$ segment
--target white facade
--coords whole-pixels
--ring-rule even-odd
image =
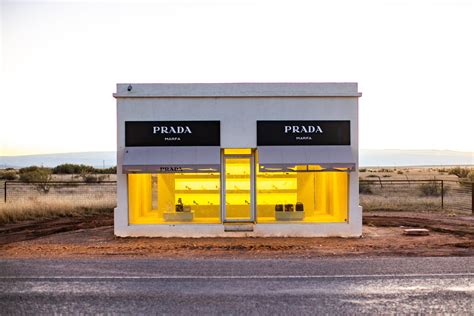
[[[305,237],[328,236],[356,237],[362,234],[362,209],[359,205],[358,174],[358,99],[361,95],[355,83],[231,83],[227,84],[118,84],[114,96],[117,100],[117,198],[118,202],[114,218],[116,236],[204,237],[213,236],[298,236]],[[247,223],[246,232],[226,231],[225,227],[232,224],[195,224],[191,223],[175,224],[130,224],[129,217],[127,174],[121,173],[126,148],[125,143],[125,121],[212,121],[220,121],[220,148],[250,148],[258,150],[257,141],[257,121],[339,120],[350,121],[350,146],[354,159],[355,167],[349,173],[349,196],[348,219],[345,223],[274,223],[266,224],[256,221]]]

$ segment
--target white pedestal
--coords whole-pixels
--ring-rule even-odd
[[[278,221],[296,221],[303,220],[304,218],[304,211],[282,212],[277,212],[276,210],[275,215],[275,219]]]
[[[165,212],[163,213],[164,219],[165,221],[172,222],[188,222],[193,221],[194,217],[194,211],[191,211],[187,212]]]

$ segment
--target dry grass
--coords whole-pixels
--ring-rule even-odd
[[[49,219],[62,217],[83,216],[91,216],[109,212],[115,207],[116,203],[115,199],[86,200],[76,201],[59,197],[51,198],[50,197],[46,198],[37,197],[35,198],[23,201],[16,201],[5,203],[0,203],[0,224],[13,223],[26,220],[41,219]]]
[[[388,210],[393,211],[440,211],[441,207],[440,198],[432,197],[407,196],[403,197],[397,195],[393,196],[372,195],[360,194],[360,203],[363,207],[364,211],[371,211],[375,210],[386,211]]]

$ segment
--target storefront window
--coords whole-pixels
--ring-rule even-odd
[[[348,186],[349,174],[343,170],[333,171],[324,171],[323,167],[315,166],[292,166],[278,170],[278,168],[267,168],[265,172],[257,170],[256,178],[257,196],[257,222],[261,223],[282,222],[290,221],[295,222],[325,223],[336,222],[346,222],[348,217]]]
[[[130,224],[162,224],[185,223],[220,223],[220,173],[190,173],[128,174],[129,198],[129,220]]]

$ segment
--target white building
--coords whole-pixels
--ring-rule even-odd
[[[117,188],[118,204],[115,210],[115,234],[119,236],[161,236],[165,237],[244,236],[360,236],[362,232],[362,209],[359,205],[358,178],[358,99],[361,95],[358,91],[356,83],[226,83],[222,84],[118,84],[114,96],[117,100]]]

